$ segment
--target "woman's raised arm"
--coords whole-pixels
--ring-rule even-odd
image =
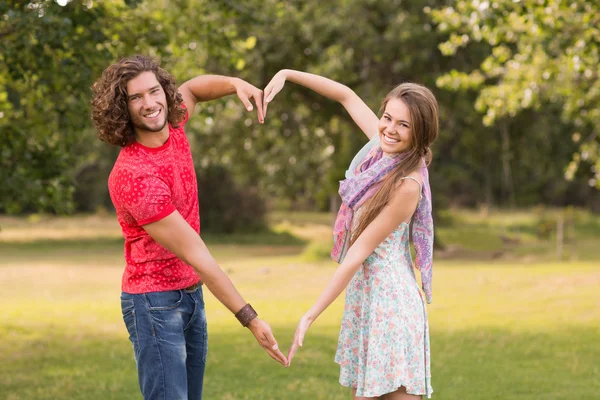
[[[376,115],[352,89],[336,81],[317,75],[299,71],[285,69],[278,72],[269,83],[264,90],[265,102],[265,106],[272,101],[276,94],[282,90],[286,80],[290,81],[308,88],[330,99],[341,103],[361,130],[366,134],[369,139],[377,134],[378,119]]]

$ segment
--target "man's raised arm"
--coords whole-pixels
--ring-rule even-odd
[[[222,97],[236,93],[248,111],[253,111],[252,98],[256,105],[259,123],[264,123],[263,97],[263,91],[245,81],[239,78],[215,75],[201,75],[185,82],[179,88],[179,92],[182,94],[184,103],[187,108],[190,115],[192,114],[196,103],[218,99]]]

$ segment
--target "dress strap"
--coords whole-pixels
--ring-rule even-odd
[[[400,178],[400,180],[408,179],[412,179],[414,181],[419,185],[420,189],[420,195],[419,200],[423,199],[422,198],[422,186],[420,182],[415,178],[411,176],[408,176]]]

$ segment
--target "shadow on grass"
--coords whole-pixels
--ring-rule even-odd
[[[123,248],[123,239],[116,237],[99,237],[95,238],[83,238],[39,239],[28,241],[12,241],[8,242],[0,241],[0,251],[18,251],[22,252],[33,251],[47,252],[48,251],[68,249],[94,251],[106,249],[119,248]]]
[[[106,237],[100,236],[92,238],[71,238],[49,239],[38,239],[30,241],[0,241],[0,250],[13,249],[20,251],[26,251],[34,249],[45,251],[60,248],[68,248],[78,250],[95,250],[114,247],[123,247],[123,238],[119,237]],[[208,232],[202,234],[203,240],[209,244],[263,245],[282,245],[287,246],[294,245],[301,246],[306,242],[288,232],[276,232],[269,230],[264,231],[245,233],[223,234],[212,234]]]
[[[332,227],[335,216],[330,213],[324,212],[309,212],[293,211],[289,212],[279,211],[269,212],[268,219],[269,224],[291,223],[296,226],[323,225],[329,228]]]
[[[118,256],[122,257],[123,251],[123,239],[119,238],[101,237],[96,238],[66,239],[40,239],[27,242],[0,242],[0,254],[2,254],[2,261],[0,261],[0,266],[18,262],[34,263],[37,262],[46,262],[50,260],[66,260],[63,262],[87,262],[93,259],[97,260],[101,258]]]
[[[594,399],[600,390],[600,367],[597,362],[600,357],[600,349],[592,344],[596,342],[600,329],[586,326],[566,328],[552,333],[516,333],[505,330],[482,329],[459,332],[432,332],[432,372],[435,399],[500,400],[556,400],[569,398]],[[19,335],[11,335],[3,342],[5,362],[0,364],[0,399],[140,399],[131,347],[125,336],[102,335],[85,332],[78,334],[62,334],[56,330],[50,330],[44,338],[19,343]],[[285,399],[340,400],[350,398],[350,391],[337,384],[339,370],[333,359],[337,342],[337,329],[315,326],[289,368],[281,367],[266,355],[246,330],[221,330],[209,333],[210,346],[205,383],[205,399],[232,399],[265,400]],[[287,327],[273,327],[285,352],[294,329]]]
[[[98,237],[94,238],[72,238],[50,239],[38,239],[30,241],[14,241],[6,242],[0,241],[0,251],[3,261],[7,263],[20,260],[35,261],[54,259],[67,255],[71,258],[78,258],[100,257],[117,255],[122,257],[124,240],[119,237]],[[287,232],[261,231],[263,232],[226,235],[203,234],[203,240],[210,246],[230,245],[249,246],[255,247],[260,252],[260,247],[279,248],[283,251],[287,248],[292,253],[298,253],[306,242]]]
[[[224,234],[213,234],[209,232],[202,233],[203,240],[208,244],[214,244],[218,245],[223,244],[246,245],[257,245],[280,246],[301,246],[305,244],[305,241],[285,231],[281,232],[277,232],[270,230],[246,233]]]

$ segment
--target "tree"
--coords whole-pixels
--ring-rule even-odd
[[[131,47],[120,39],[120,34],[126,36],[130,33],[122,14],[130,10],[122,2],[103,2],[97,5],[90,1],[72,1],[62,6],[53,1],[14,0],[0,3],[0,99],[0,129],[2,133],[0,169],[3,184],[0,190],[0,212],[42,211],[67,212],[73,210],[71,177],[68,172],[73,166],[77,157],[73,150],[85,133],[89,134],[89,88],[94,79],[100,74],[107,61]],[[155,46],[164,38],[153,36]]]
[[[0,4],[0,130],[2,140],[0,144],[0,212],[13,213],[39,211],[66,213],[73,211],[74,178],[84,170],[89,172],[98,162],[107,176],[105,157],[114,159],[114,154],[98,146],[89,116],[90,87],[110,62],[126,55],[144,53],[163,59],[165,66],[169,65],[170,57],[177,57],[179,69],[189,67],[193,58],[236,59],[230,42],[236,35],[226,29],[215,29],[227,11],[214,2],[184,0],[144,2],[136,0],[94,2],[89,0],[11,0]],[[189,37],[199,32],[202,36],[197,52]],[[195,7],[198,19],[186,17],[185,11]],[[202,71],[201,66],[189,72]]]
[[[563,142],[572,141],[579,145],[566,170],[566,178],[572,179],[581,163],[591,163],[592,176],[589,180],[590,185],[600,188],[600,137],[598,128],[600,120],[600,72],[597,67],[600,60],[600,16],[596,3],[583,0],[549,0],[541,2],[536,0],[519,0],[467,1],[459,0],[452,6],[429,10],[440,31],[450,35],[449,39],[439,46],[444,55],[454,56],[462,52],[468,52],[473,43],[488,45],[488,55],[477,67],[467,71],[454,70],[438,78],[438,86],[452,90],[477,90],[478,94],[475,108],[484,114],[483,121],[485,125],[503,124],[528,109],[539,110],[551,104],[560,105],[562,119],[572,127],[569,137],[563,137]]]
[[[211,73],[239,76],[262,88],[280,68],[295,68],[324,75],[351,86],[375,111],[392,86],[405,81],[421,82],[433,89],[440,105],[441,135],[435,144],[431,174],[437,210],[447,204],[462,206],[491,205],[572,204],[585,205],[591,203],[587,177],[578,172],[571,183],[559,179],[575,151],[579,161],[592,160],[597,142],[588,138],[596,130],[597,70],[588,68],[597,49],[593,23],[581,17],[579,24],[566,25],[567,14],[557,19],[554,35],[544,31],[544,38],[526,37],[523,29],[503,34],[514,21],[526,17],[537,3],[475,2],[481,9],[450,0],[368,0],[317,2],[274,0],[221,1],[201,0],[110,0],[99,2],[84,0],[14,0],[0,3],[0,129],[3,140],[0,144],[0,212],[46,211],[67,212],[74,210],[73,189],[78,210],[90,211],[107,202],[106,179],[118,150],[97,141],[89,117],[90,86],[108,64],[123,56],[139,52],[154,56],[181,82],[198,74]],[[259,125],[254,114],[248,114],[233,96],[201,105],[186,128],[199,169],[225,166],[241,188],[254,187],[274,204],[287,207],[328,209],[351,158],[366,140],[341,106],[292,84],[269,107],[267,124]],[[543,50],[560,46],[580,57],[580,74],[564,72],[556,60],[546,58],[550,74],[546,81],[540,65],[530,62],[527,44]],[[570,50],[568,39],[577,35],[561,29],[573,25],[580,30],[587,46]],[[473,15],[473,22],[489,11],[478,36],[462,15]],[[516,59],[528,68],[526,78],[510,71]],[[444,51],[455,48],[452,58],[437,50],[440,42]],[[527,102],[523,102],[530,81],[535,83]],[[574,11],[593,17],[583,5]],[[571,84],[559,86],[558,76]],[[582,143],[565,140],[566,133]],[[523,36],[523,42],[513,40],[516,34]],[[498,29],[494,40],[489,29]],[[468,47],[457,43],[466,39]],[[564,107],[562,120],[557,114]]]

